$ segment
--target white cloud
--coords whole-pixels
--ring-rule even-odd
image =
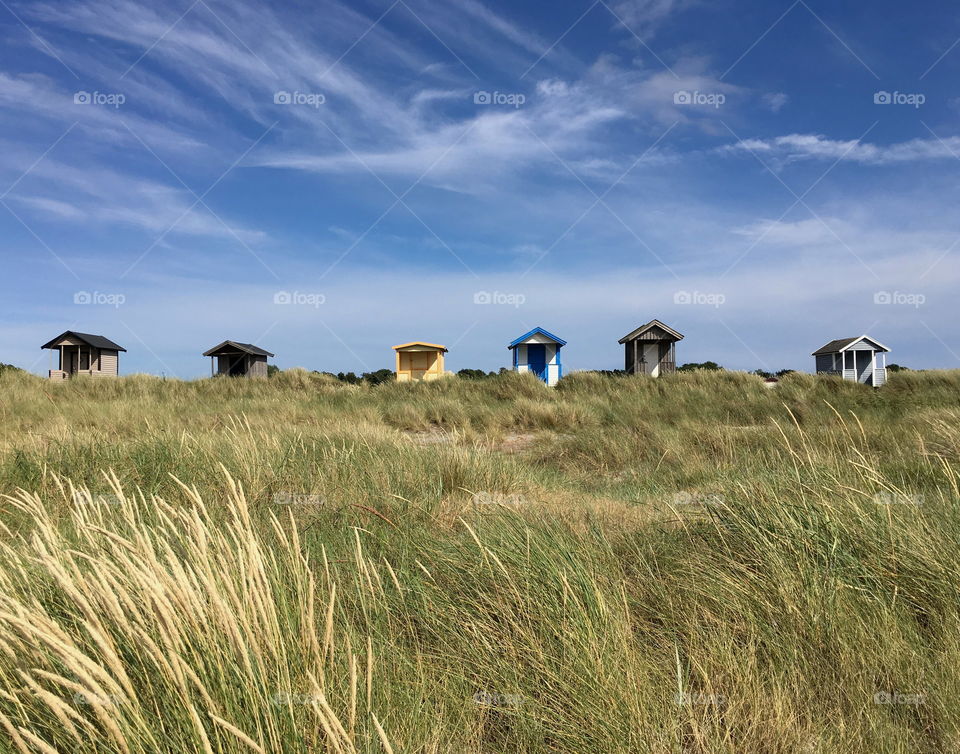
[[[869,165],[885,165],[930,160],[958,159],[960,155],[960,136],[948,136],[941,139],[933,138],[918,138],[904,142],[882,145],[861,142],[857,140],[835,140],[816,134],[791,134],[768,139],[745,139],[723,148],[727,152],[746,151],[773,156],[785,162],[808,159],[827,160],[842,160]]]

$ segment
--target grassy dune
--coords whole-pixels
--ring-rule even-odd
[[[21,374],[0,376],[0,750],[23,752],[864,752],[946,752],[960,750],[960,372],[898,373],[883,390],[793,374],[772,390],[743,374],[691,373],[655,380],[574,374],[554,390],[517,374],[476,382],[347,386],[316,375],[289,371],[267,381],[167,381],[144,377],[51,384]]]

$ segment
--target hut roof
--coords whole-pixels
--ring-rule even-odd
[[[535,335],[541,335],[553,341],[560,346],[566,345],[566,341],[561,339],[540,327],[536,327],[516,339],[507,346],[508,349],[513,349],[524,343],[526,340]]]
[[[618,342],[622,344],[635,339],[652,328],[657,327],[661,329],[675,340],[680,340],[684,337],[682,334],[666,325],[657,319],[654,319],[649,322],[634,330],[621,338]]]
[[[419,347],[447,352],[449,350],[443,345],[420,341],[414,341],[398,345],[392,347],[393,350],[404,350]]]
[[[819,355],[842,352],[860,341],[866,340],[875,346],[877,350],[888,352],[891,350],[868,335],[863,335],[856,337],[844,338],[831,341],[812,353],[814,356]]]
[[[114,350],[126,352],[126,349],[103,336],[76,332],[77,331],[66,331],[44,345],[40,349],[51,349],[56,347],[55,345],[64,339],[71,336],[82,341],[93,348],[98,348],[102,350]]]
[[[230,340],[227,340],[202,354],[204,356],[212,356],[238,352],[261,356],[273,357],[275,355],[267,351],[252,344],[242,343]]]

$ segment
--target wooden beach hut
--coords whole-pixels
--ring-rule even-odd
[[[507,346],[513,355],[513,369],[518,372],[532,372],[540,379],[551,386],[556,385],[562,375],[561,349],[567,342],[559,338],[540,327],[536,327],[513,341]]]
[[[886,384],[886,354],[890,349],[867,335],[857,337],[837,339],[830,342],[813,352],[816,373],[840,376],[843,380],[855,381],[876,387]]]
[[[396,376],[398,382],[409,381],[431,380],[439,378],[445,374],[444,367],[444,355],[448,350],[445,346],[426,342],[409,342],[392,347],[396,354]]]
[[[211,376],[220,375],[243,377],[268,377],[267,360],[275,355],[254,345],[227,340],[202,354],[211,358]]]
[[[103,336],[67,331],[40,347],[50,350],[50,367],[48,373],[49,379],[62,380],[80,374],[101,377],[117,377],[119,372],[119,352],[127,352],[124,348]],[[53,370],[52,361],[54,351],[58,353],[58,368]]]
[[[685,336],[656,319],[655,319],[629,333],[618,341],[625,349],[625,369],[628,373],[645,375],[656,377],[676,371],[675,344]]]

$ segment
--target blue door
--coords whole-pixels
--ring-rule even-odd
[[[546,382],[548,379],[546,359],[546,352],[544,344],[531,344],[527,346],[527,357],[529,369],[532,372],[540,379]]]

